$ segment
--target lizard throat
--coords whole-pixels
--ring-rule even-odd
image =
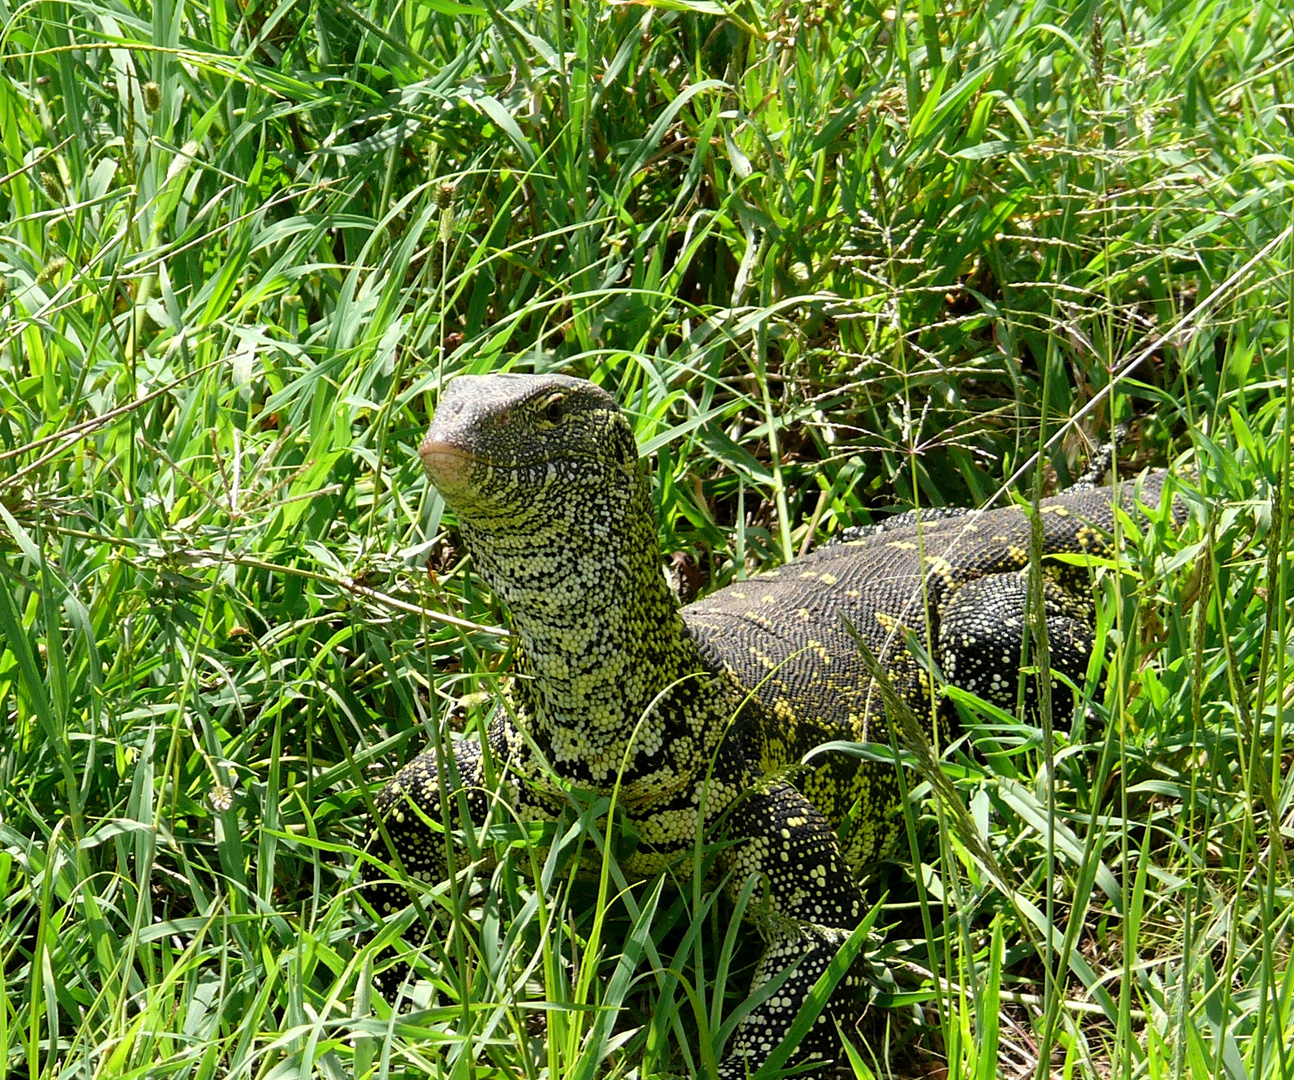
[[[706,669],[658,569],[653,580],[609,594],[582,594],[589,602],[541,612],[530,608],[514,620],[521,640],[513,689],[518,724],[529,730],[544,748],[555,768],[575,782],[603,786],[623,771],[628,777],[658,766],[670,740],[691,733],[684,703],[695,697],[698,674]]]
[[[654,524],[648,513],[626,514],[608,528],[587,528],[569,519],[546,529],[488,535],[464,526],[477,569],[511,611],[520,642],[510,694],[517,724],[533,737],[559,774],[581,787],[607,788],[621,775],[630,779],[658,770],[682,740],[689,744],[696,733],[696,704],[709,677],[697,645],[687,629],[662,573]]]

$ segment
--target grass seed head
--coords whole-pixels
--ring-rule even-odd
[[[36,281],[36,285],[43,285],[48,283],[54,279],[68,264],[67,258],[59,256],[52,259],[46,263],[38,275]]]
[[[56,173],[47,170],[41,172],[40,177],[41,184],[48,197],[54,202],[61,205],[66,201],[65,191]]]
[[[439,237],[442,245],[448,245],[452,236],[455,219],[453,204],[455,185],[450,182],[442,182],[437,188],[434,196],[436,205],[440,211],[439,222]]]

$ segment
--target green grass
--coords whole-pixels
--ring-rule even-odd
[[[446,376],[505,367],[583,373],[617,393],[655,462],[662,545],[697,562],[713,586],[792,555],[840,528],[911,504],[984,504],[1013,476],[1022,492],[1071,477],[1116,420],[1137,420],[1120,471],[1157,461],[1179,468],[1192,518],[1179,536],[1158,522],[1099,581],[1113,650],[1088,716],[1053,735],[968,705],[967,742],[948,749],[945,769],[983,842],[968,836],[946,794],[914,804],[918,858],[882,867],[876,936],[865,951],[879,994],[853,1041],[858,1076],[1017,1076],[1294,1077],[1289,651],[1294,23],[1281,5],[1223,0],[1065,5],[1013,0],[955,6],[460,3],[127,3],[0,0],[0,939],[0,1077],[651,1076],[707,1069],[746,990],[752,947],[700,879],[634,884],[618,877],[614,831],[600,882],[568,885],[570,865],[605,842],[593,811],[547,852],[500,815],[489,841],[514,850],[494,871],[472,861],[423,905],[449,914],[425,950],[437,996],[395,1016],[368,989],[377,941],[361,947],[355,852],[371,792],[431,740],[481,725],[507,655],[499,611],[472,576],[412,453]]]

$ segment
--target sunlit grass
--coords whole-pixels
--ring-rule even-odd
[[[888,898],[865,954],[877,996],[851,1041],[858,1074],[975,1076],[1280,1077],[1294,1075],[1288,735],[1292,25],[1279,5],[1106,3],[1063,10],[1030,0],[963,6],[484,5],[418,0],[403,5],[0,3],[0,716],[0,1076],[515,1076],[689,1075],[708,1068],[745,993],[754,946],[695,873],[642,885],[619,878],[615,831],[584,806],[582,826],[546,851],[500,811],[490,840],[511,853],[495,870],[469,860],[422,901],[438,928],[390,927],[427,942],[419,968],[437,992],[394,1014],[369,987],[384,935],[361,945],[355,864],[368,795],[431,739],[479,729],[506,658],[502,613],[472,576],[412,453],[445,378],[462,371],[560,368],[597,379],[622,401],[655,465],[661,540],[714,587],[898,506],[986,503],[1009,476],[1067,482],[1117,420],[1136,419],[1119,470],[1170,462],[1184,478],[1188,526],[1151,525],[1098,583],[1111,656],[1075,731],[1059,716],[1050,750],[1036,728],[967,708],[967,740],[946,750],[946,770],[1005,884],[928,797],[911,822],[922,860],[885,865],[871,898]],[[601,889],[568,878],[607,849]]]

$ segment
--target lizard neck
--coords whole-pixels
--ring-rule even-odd
[[[511,692],[517,723],[535,739],[556,770],[574,783],[599,788],[613,784],[619,774],[631,779],[660,768],[675,741],[695,734],[694,700],[699,700],[705,666],[661,570],[655,524],[646,479],[640,474],[619,497],[590,501],[599,493],[586,491],[554,513],[552,503],[522,522],[513,517],[492,530],[479,520],[463,528],[479,572],[510,609],[520,642]]]

